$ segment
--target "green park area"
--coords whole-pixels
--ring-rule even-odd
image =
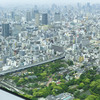
[[[74,64],[73,61],[68,60],[68,61],[61,60],[57,60],[57,61],[52,62],[37,66],[26,69],[23,71],[10,74],[7,75],[3,77],[5,82],[6,81],[9,80],[17,88],[24,93],[22,94],[17,92],[18,94],[23,95],[23,96],[31,99],[32,100],[37,100],[37,98],[41,98],[42,97],[46,98],[49,95],[53,95],[55,96],[59,94],[64,92],[68,92],[74,95],[75,99],[73,100],[100,100],[100,74],[98,73],[97,72],[97,67],[92,67],[92,69],[84,69],[84,73],[82,74],[81,75],[79,79],[77,79],[74,77],[74,73],[78,73],[76,71],[72,72],[74,71],[68,69],[69,65],[71,67],[73,67]],[[72,77],[71,79],[67,80],[66,81],[66,76]]]

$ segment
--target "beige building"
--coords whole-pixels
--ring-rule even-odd
[[[41,14],[37,13],[35,15],[35,25],[38,26],[39,26],[40,22],[40,15]]]

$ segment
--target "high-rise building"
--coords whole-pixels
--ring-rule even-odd
[[[40,15],[41,14],[37,13],[35,15],[35,25],[38,26],[39,26],[40,22]]]
[[[3,23],[2,26],[2,36],[6,37],[10,36],[10,28],[9,23]]]
[[[77,5],[78,9],[82,8],[81,7],[81,3],[78,2]]]
[[[42,14],[42,25],[47,25],[48,23],[48,14],[46,13],[44,14]]]
[[[11,18],[14,19],[15,17],[15,16],[14,12],[11,12]]]
[[[31,12],[27,11],[26,15],[26,19],[27,23],[29,21],[31,21]]]
[[[60,21],[60,13],[55,13],[54,18],[55,22]]]
[[[36,14],[40,13],[39,12],[38,10],[33,10],[32,8],[32,18],[34,19]]]
[[[34,9],[32,9],[32,20],[34,17]]]
[[[4,13],[4,18],[7,18],[7,13]]]
[[[87,7],[90,7],[90,3],[88,1],[87,3]]]

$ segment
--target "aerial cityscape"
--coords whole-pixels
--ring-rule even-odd
[[[10,4],[10,0],[8,6],[5,1],[0,4],[0,90],[4,91],[5,90],[10,92],[16,95],[22,99],[16,98],[16,100],[100,100],[100,4],[92,2],[92,3],[88,2],[84,3],[77,2],[76,4],[67,4],[61,3],[61,0],[58,4],[48,1],[47,5],[40,0],[43,4],[30,4],[26,2],[25,5],[21,3],[17,4],[18,3],[16,0],[16,5],[12,3],[12,7]],[[10,100],[15,100],[13,96],[12,95]],[[0,100],[8,100],[1,97]],[[6,94],[3,91],[2,94]]]

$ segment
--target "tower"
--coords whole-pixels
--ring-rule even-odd
[[[55,22],[60,21],[60,13],[55,13],[54,18],[54,20]]]
[[[34,19],[36,14],[40,13],[39,12],[38,10],[33,10],[32,8],[32,18]]]
[[[42,25],[47,25],[48,23],[48,14],[46,13],[44,14],[42,14]]]
[[[26,19],[27,23],[29,21],[31,21],[31,12],[27,11],[26,15]]]
[[[35,25],[38,26],[39,26],[40,21],[40,17],[39,13],[36,13],[35,16]]]
[[[9,29],[10,31],[9,23],[3,23],[2,26],[2,36],[6,37],[10,36],[10,32]]]
[[[11,18],[14,19],[15,17],[15,16],[14,12],[11,12]]]

